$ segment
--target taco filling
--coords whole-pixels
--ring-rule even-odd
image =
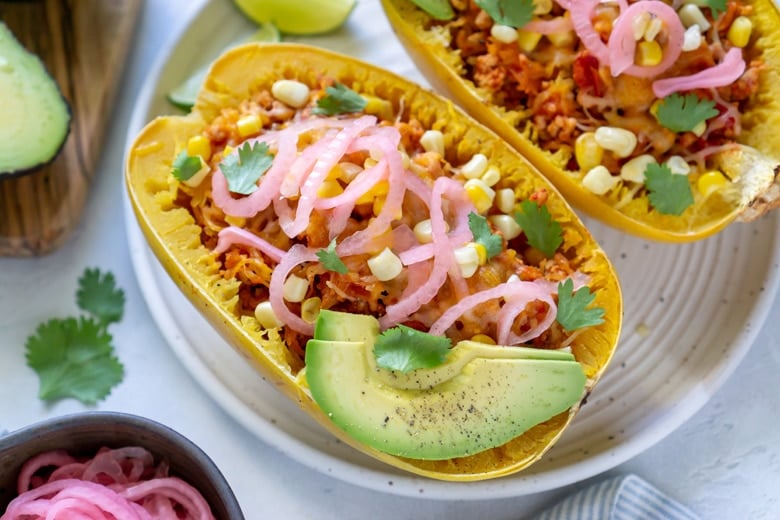
[[[519,190],[504,179],[504,174],[480,152],[463,161],[455,162],[457,143],[447,143],[441,131],[423,128],[419,121],[395,116],[391,103],[373,96],[364,96],[339,83],[324,79],[316,89],[292,80],[280,80],[234,107],[224,108],[198,135],[191,137],[172,164],[177,205],[188,209],[201,229],[201,242],[216,255],[223,277],[240,281],[236,313],[255,317],[264,329],[276,329],[286,345],[293,373],[303,366],[307,341],[312,338],[317,317],[322,309],[377,317],[382,331],[402,325],[434,336],[511,346],[520,344],[545,349],[564,349],[579,331],[602,322],[603,310],[590,305],[594,297],[571,244],[565,244],[561,226],[546,209],[547,192],[540,188],[524,201],[516,197]]]
[[[732,0],[687,1],[627,0],[559,0],[511,2],[484,0],[449,0],[451,9],[427,28],[459,56],[459,74],[472,82],[491,104],[513,112],[515,127],[540,147],[561,159],[563,168],[587,190],[608,200],[618,210],[643,197],[661,215],[679,215],[710,197],[749,201],[758,194],[741,191],[739,172],[719,162],[724,155],[741,153],[740,137],[746,123],[742,117],[756,101],[761,78],[767,67],[753,44],[758,37],[753,29],[754,7],[747,2]],[[770,168],[762,188],[774,181]]]

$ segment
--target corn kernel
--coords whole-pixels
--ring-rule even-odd
[[[197,172],[188,179],[183,181],[183,183],[191,187],[195,187],[199,185],[207,176],[211,169],[209,165],[205,161],[202,157],[198,156],[200,161],[201,167]]]
[[[485,213],[492,207],[495,196],[495,191],[483,181],[480,179],[470,179],[464,184],[464,188],[470,200],[472,201],[476,208],[478,213]]]
[[[234,150],[232,146],[226,145],[223,150],[222,153],[223,157],[226,157],[230,155],[233,151]]]
[[[651,17],[647,27],[642,37],[647,41],[653,41],[660,32],[663,26],[663,23],[660,18],[656,17]]]
[[[348,162],[342,162],[337,164],[336,168],[338,168],[339,172],[339,179],[346,183],[350,183],[359,173],[363,171],[363,167],[354,163]]]
[[[392,105],[389,100],[380,98],[376,96],[362,94],[362,97],[367,101],[363,111],[368,114],[375,115],[381,120],[392,121],[394,118]]]
[[[187,143],[187,154],[190,156],[199,156],[207,162],[211,157],[212,152],[210,140],[201,135],[197,135],[190,138]]]
[[[683,41],[682,50],[686,52],[691,51],[698,49],[701,45],[702,41],[702,34],[701,29],[696,23],[687,28],[684,33],[684,37]]]
[[[620,177],[631,182],[641,183],[645,183],[645,173],[647,166],[656,162],[654,157],[649,154],[644,154],[633,158],[626,162],[620,169]]]
[[[734,46],[742,48],[748,45],[752,33],[753,25],[752,21],[748,18],[744,16],[738,16],[733,21],[727,33],[727,37]]]
[[[697,181],[697,189],[705,198],[722,187],[727,184],[727,180],[723,174],[720,171],[715,170],[709,171],[701,175]]]
[[[315,323],[320,313],[322,303],[321,298],[316,296],[308,298],[301,303],[301,318],[308,323]]]
[[[283,322],[280,321],[273,310],[270,301],[265,301],[259,303],[255,308],[254,315],[259,324],[265,329],[271,329],[283,326]]]
[[[522,229],[515,219],[515,218],[510,215],[504,214],[496,214],[488,217],[488,219],[491,223],[501,234],[506,240],[512,240],[521,234]]]
[[[513,28],[514,27],[498,24],[494,24],[491,28],[491,36],[496,40],[503,43],[508,44],[515,42],[518,38],[518,34],[517,29]]]
[[[378,216],[381,212],[384,207],[386,200],[386,196],[378,196],[373,200],[372,207],[372,212],[374,216]]]
[[[619,181],[619,177],[612,176],[606,167],[602,166],[597,166],[592,169],[583,177],[582,182],[583,186],[594,194],[603,195],[616,186]]]
[[[341,194],[344,190],[340,183],[336,180],[325,180],[319,187],[317,191],[317,196],[320,198],[327,198],[334,197]]]
[[[389,182],[385,179],[384,179],[377,182],[373,187],[368,190],[363,194],[356,200],[356,204],[362,204],[373,203],[374,199],[381,196],[387,195],[389,188]]]
[[[306,293],[308,290],[309,284],[308,280],[291,274],[283,284],[283,290],[282,294],[285,301],[296,303],[297,302],[301,302],[305,299]]]
[[[481,177],[481,180],[486,184],[491,187],[495,186],[501,179],[501,174],[498,168],[494,166],[490,166]]]
[[[470,242],[468,245],[474,248],[477,253],[479,265],[484,265],[487,261],[487,249],[483,244],[474,242]]]
[[[422,135],[420,139],[420,144],[426,152],[435,152],[444,157],[445,147],[443,133],[437,130],[427,130]]]
[[[293,80],[283,80],[276,80],[271,87],[271,94],[279,101],[294,108],[300,108],[304,106],[308,103],[310,95],[310,89],[306,84]]]
[[[690,173],[691,169],[690,165],[686,162],[684,158],[678,155],[673,156],[669,157],[665,164],[673,174],[686,175]]]
[[[635,134],[628,130],[616,127],[608,127],[604,126],[597,129],[595,133],[595,141],[604,149],[612,151],[617,157],[622,158],[629,157],[637,145],[637,138]]]
[[[496,206],[501,212],[506,213],[512,213],[514,210],[516,200],[514,191],[510,188],[505,188],[497,190],[495,198],[495,202]]]
[[[259,133],[262,125],[259,117],[253,113],[240,118],[237,122],[237,129],[240,136],[245,138]]]
[[[565,31],[552,33],[546,35],[547,39],[557,48],[567,47],[571,47],[577,40],[575,32],[570,30],[571,31]]]
[[[553,0],[534,0],[534,7],[533,14],[538,16],[539,15],[549,14],[552,9],[553,5]]]
[[[426,219],[419,222],[414,226],[413,231],[416,238],[418,242],[423,244],[432,242],[432,227],[430,219]]]
[[[636,58],[636,63],[641,66],[645,66],[649,67],[658,65],[662,61],[663,55],[663,51],[659,43],[654,40],[649,41],[642,41],[637,45]]]
[[[479,178],[486,172],[488,165],[488,161],[486,156],[480,153],[477,153],[472,156],[470,160],[463,165],[460,169],[462,175],[469,179],[474,179]]]
[[[490,336],[483,334],[477,334],[472,337],[471,340],[472,341],[485,344],[494,345],[497,343]]]
[[[535,49],[539,42],[542,36],[540,33],[517,29],[517,42],[519,47],[523,52],[530,53]]]
[[[644,36],[646,32],[650,22],[651,16],[649,12],[645,11],[634,17],[631,23],[633,36],[635,41],[641,40]]]
[[[706,132],[707,126],[706,121],[701,121],[690,131],[693,133],[698,137],[700,137]]]
[[[693,25],[698,25],[703,32],[706,32],[711,27],[710,23],[697,5],[691,4],[687,4],[678,9],[678,14],[684,26],[687,28]]]
[[[367,261],[368,266],[373,275],[380,281],[389,281],[401,274],[403,267],[400,259],[387,247],[381,252]]]
[[[587,171],[601,164],[603,157],[603,148],[597,143],[593,132],[583,132],[575,141],[575,157],[579,166],[582,171]]]
[[[469,278],[475,274],[479,266],[479,254],[477,250],[469,244],[454,249],[453,254],[456,262],[460,269],[461,273],[464,278]]]

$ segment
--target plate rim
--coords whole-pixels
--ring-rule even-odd
[[[441,500],[472,500],[515,497],[548,491],[576,483],[614,468],[650,448],[674,432],[701,409],[729,378],[750,350],[768,317],[772,302],[780,286],[780,272],[771,269],[764,283],[764,289],[753,301],[753,307],[747,315],[752,326],[736,335],[738,346],[730,350],[727,361],[717,365],[697,387],[665,412],[663,419],[611,449],[544,473],[523,475],[477,482],[455,483],[371,469],[335,457],[289,435],[266,418],[257,414],[238,396],[229,390],[192,350],[171,314],[154,282],[154,270],[157,260],[146,243],[129,202],[126,183],[123,182],[124,219],[132,266],[140,291],[158,329],[179,361],[212,400],[258,439],[297,462],[322,474],[364,488],[396,495]],[[159,53],[137,96],[127,130],[125,157],[136,135],[149,120],[148,114],[151,109],[160,79],[177,46],[193,25],[216,0],[205,0],[194,11]],[[780,262],[780,239],[775,244],[769,264]],[[775,215],[775,228],[780,227],[780,215]]]

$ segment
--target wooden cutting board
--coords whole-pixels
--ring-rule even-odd
[[[55,161],[26,176],[0,179],[0,256],[31,256],[49,253],[64,243],[78,225],[103,147],[103,141],[132,39],[142,0],[62,0],[0,1],[0,18],[26,47],[40,57],[70,104],[73,117],[67,141]]]

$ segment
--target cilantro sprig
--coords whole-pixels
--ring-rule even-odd
[[[200,156],[189,156],[186,150],[183,150],[175,159],[172,165],[171,173],[176,179],[183,182],[188,180],[200,171],[202,167],[202,162]]]
[[[108,326],[121,320],[123,314],[125,299],[124,292],[116,286],[112,273],[102,273],[97,269],[86,269],[78,281],[79,285],[76,295],[77,306],[87,314],[77,318],[51,319],[39,325],[34,333],[27,340],[25,346],[27,365],[37,373],[39,378],[39,398],[45,401],[53,401],[70,397],[89,405],[103,399],[110,393],[111,389],[122,381],[124,376],[124,367],[115,355],[111,336],[107,330]]]
[[[718,18],[722,12],[726,11],[727,7],[727,0],[698,0],[701,6],[709,7],[712,13],[714,19]]]
[[[336,241],[334,237],[329,244],[327,248],[318,250],[316,254],[323,266],[327,269],[341,274],[345,274],[348,272],[348,268],[338,255],[336,251]]]
[[[533,201],[529,200],[525,200],[520,203],[520,210],[515,213],[515,220],[521,226],[529,244],[543,253],[546,257],[551,258],[563,242],[562,229],[559,223],[553,219],[545,204],[540,205]]]
[[[481,8],[498,24],[519,28],[524,26],[532,20],[535,7],[533,0],[476,0],[476,4]]]
[[[668,166],[662,164],[650,163],[645,170],[645,184],[649,192],[648,197],[650,203],[659,213],[673,215],[681,215],[683,211],[694,203],[694,199],[688,178],[684,175],[674,174]]]
[[[487,254],[487,259],[490,259],[501,253],[503,249],[503,240],[501,236],[492,232],[488,222],[487,218],[478,214],[471,212],[468,216],[468,222],[469,228],[472,233],[475,242],[482,245],[485,249]]]
[[[435,336],[403,325],[399,325],[386,330],[378,337],[374,346],[374,354],[378,366],[391,370],[396,370],[404,373],[421,368],[430,368],[443,364],[452,345],[450,338],[439,336]]]
[[[237,149],[237,154],[231,154],[224,158],[220,164],[220,168],[227,181],[229,191],[240,194],[249,195],[258,189],[257,182],[272,165],[274,156],[269,153],[269,148],[266,143],[246,142]]]
[[[656,114],[656,118],[661,125],[675,132],[684,132],[693,130],[701,123],[712,117],[717,116],[719,112],[715,107],[715,102],[711,100],[703,99],[692,93],[684,96],[675,93],[666,97],[659,103]]]
[[[604,322],[603,317],[605,313],[604,309],[600,307],[595,307],[589,308],[595,298],[595,294],[592,294],[587,286],[580,287],[577,291],[573,291],[573,282],[570,278],[558,284],[558,307],[556,316],[556,320],[562,327],[568,331],[572,331],[581,328],[598,325]]]
[[[342,83],[337,83],[325,89],[326,95],[321,98],[317,101],[317,106],[313,110],[313,114],[330,116],[349,113],[361,112],[365,107],[367,103],[366,99]]]

